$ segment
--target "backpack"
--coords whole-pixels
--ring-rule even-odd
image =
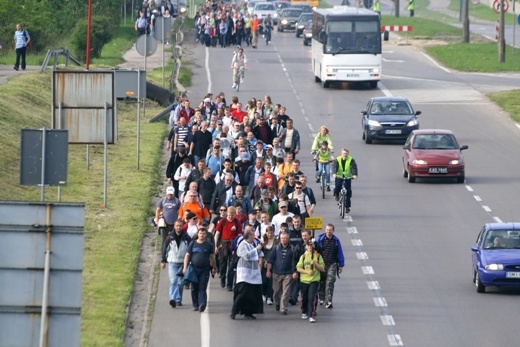
[[[29,36],[26,30],[24,29],[22,33],[22,37],[23,36],[27,46],[30,45],[30,40],[28,43]]]

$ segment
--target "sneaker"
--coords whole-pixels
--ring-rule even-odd
[[[294,306],[295,304],[296,306],[296,301],[293,299],[289,299],[289,304]]]
[[[324,305],[324,300],[320,300],[319,303],[320,305]]]
[[[307,314],[303,313],[301,318],[304,319],[308,319],[308,318]]]
[[[236,85],[238,84],[234,83],[233,82],[232,89],[234,89],[238,86]]]
[[[330,192],[331,190],[330,186],[328,184],[326,190],[327,188],[327,192]]]
[[[287,310],[284,310],[280,313],[285,316],[289,314],[288,313]]]
[[[276,311],[279,311],[280,309],[280,305],[277,304],[275,307]]]
[[[320,177],[318,176],[316,176],[316,183],[320,183]]]
[[[200,306],[199,310],[200,312],[204,312],[206,307],[206,304],[204,304]]]
[[[267,305],[273,305],[273,301],[269,298],[267,298]]]
[[[170,300],[169,303],[172,308],[175,308],[176,306],[176,302],[174,300]]]
[[[315,323],[316,320],[312,317],[310,317],[309,320],[310,323]]]
[[[193,311],[199,311],[199,307],[195,306],[193,307]]]
[[[346,210],[346,213],[348,213],[350,212],[350,208],[346,208],[345,212]]]
[[[20,69],[16,66],[12,67],[15,68],[13,69],[17,71]]]
[[[333,306],[331,302],[328,302],[325,307],[328,309],[334,308],[333,307]]]
[[[182,306],[182,304],[179,300],[177,303],[176,301],[176,306]]]
[[[266,296],[264,295],[262,295],[263,301],[266,302]]]
[[[242,78],[240,81],[241,85],[242,84],[244,83],[244,79]]]

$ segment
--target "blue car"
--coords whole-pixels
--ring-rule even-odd
[[[473,281],[475,284],[477,292],[484,293],[487,286],[506,287],[520,287],[520,223],[487,223],[480,232],[475,245],[472,246]]]

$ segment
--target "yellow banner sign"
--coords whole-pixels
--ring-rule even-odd
[[[321,217],[307,217],[304,222],[305,224],[305,229],[313,230],[316,229],[322,229],[323,227],[323,218]]]

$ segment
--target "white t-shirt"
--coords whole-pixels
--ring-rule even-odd
[[[279,234],[281,224],[286,222],[287,218],[289,217],[293,217],[294,215],[293,213],[289,212],[288,211],[286,215],[282,215],[281,213],[274,215],[271,221],[275,228],[275,235],[278,236]]]

